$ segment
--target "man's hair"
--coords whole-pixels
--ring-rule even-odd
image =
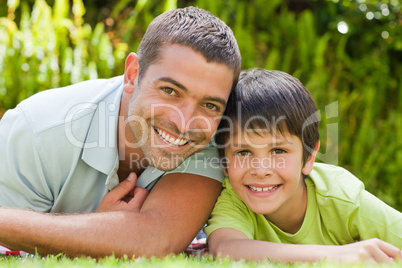
[[[220,157],[224,158],[224,150],[226,146],[230,146],[229,138],[240,131],[255,132],[257,135],[266,130],[273,135],[289,133],[298,137],[302,141],[303,147],[303,166],[314,149],[316,144],[319,140],[319,119],[315,103],[310,93],[302,84],[299,80],[288,74],[280,71],[271,71],[260,69],[251,69],[241,72],[238,83],[229,98],[225,113],[219,126],[215,137],[215,141],[219,151]]]
[[[163,13],[157,17],[150,23],[144,36],[138,48],[139,66],[140,66],[139,77],[139,82],[149,66],[157,62],[160,50],[166,45],[171,44],[178,44],[186,46],[202,54],[207,62],[221,63],[226,65],[234,71],[234,86],[237,81],[241,68],[241,58],[239,49],[235,38],[231,29],[222,21],[208,11],[194,7],[185,7],[187,8],[176,9]]]

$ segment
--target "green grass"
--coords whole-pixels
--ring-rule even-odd
[[[214,260],[208,256],[200,257],[187,256],[183,254],[166,257],[162,259],[154,258],[149,259],[141,258],[134,259],[126,258],[119,259],[114,257],[107,257],[102,259],[96,260],[92,258],[75,258],[73,259],[62,256],[49,256],[45,257],[33,256],[13,257],[15,256],[0,257],[0,266],[3,267],[84,267],[134,267],[206,267],[294,267],[292,266],[299,267],[401,267],[402,262],[399,261],[391,264],[346,264],[336,264],[324,261],[312,264],[308,263],[302,263],[293,265],[289,265],[274,263],[268,261],[259,263],[242,261],[232,261],[228,259],[224,259]]]

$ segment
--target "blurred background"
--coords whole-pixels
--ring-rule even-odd
[[[137,0],[85,0],[7,0],[0,0],[0,119],[6,110],[14,107],[22,100],[40,91],[96,78],[107,78],[123,74],[125,58],[131,50],[135,52],[148,24],[154,17],[167,10],[191,5],[206,9],[223,20],[232,28],[237,39],[243,57],[242,68],[260,67],[285,71],[300,79],[313,94],[320,112],[322,122],[320,129],[322,146],[319,160],[343,166],[362,180],[368,190],[398,210],[402,211],[402,23],[401,5],[398,0],[287,0]]]

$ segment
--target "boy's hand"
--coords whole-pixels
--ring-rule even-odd
[[[107,194],[104,197],[100,203],[99,207],[97,208],[97,212],[116,211],[120,211],[124,210],[129,211],[134,211],[138,212],[141,208],[149,192],[149,191],[145,189],[140,187],[136,187],[137,175],[133,172],[131,172],[127,179],[123,181],[117,186]]]
[[[379,239],[375,238],[341,246],[334,246],[338,247],[335,251],[335,255],[331,259],[335,261],[335,262],[350,263],[373,262],[378,263],[387,263],[392,262],[396,259],[402,259],[402,251],[395,246]]]

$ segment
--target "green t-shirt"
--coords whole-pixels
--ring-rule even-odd
[[[306,180],[308,199],[306,214],[301,228],[297,233],[291,234],[284,232],[270,222],[262,214],[257,214],[250,210],[235,192],[227,177],[223,184],[224,188],[214,208],[207,226],[204,230],[208,237],[213,231],[222,228],[232,228],[240,231],[246,235],[249,239],[282,243],[304,244],[340,245],[373,238],[380,238],[402,249],[402,214],[365,190],[362,182],[346,170],[342,168],[325,164],[315,163],[313,170]]]

